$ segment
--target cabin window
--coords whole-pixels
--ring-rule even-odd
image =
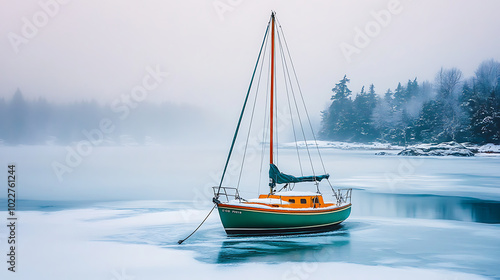
[[[313,203],[315,204],[319,204],[319,200],[318,197],[314,197],[313,199]]]
[[[295,199],[289,199],[289,201],[288,199],[289,203],[295,203]]]
[[[301,204],[306,204],[307,203],[306,199],[300,199]]]

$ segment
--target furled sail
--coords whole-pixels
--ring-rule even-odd
[[[309,182],[320,181],[324,179],[328,179],[329,178],[329,174],[314,176],[309,176],[297,177],[280,172],[278,168],[275,164],[270,164],[269,175],[269,176],[273,181],[274,184],[296,183],[301,182]]]

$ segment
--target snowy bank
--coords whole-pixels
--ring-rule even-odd
[[[461,144],[453,141],[451,142],[446,142],[438,144],[420,144],[408,147],[399,152],[398,155],[409,156],[463,156],[467,157],[474,156],[473,151]]]
[[[481,153],[500,153],[500,145],[496,145],[494,144],[490,143],[479,147],[478,150]]]
[[[309,140],[305,141],[300,141],[282,144],[281,147],[286,148],[293,148],[297,147],[301,148],[310,147],[329,148],[347,150],[399,150],[403,148],[402,146],[393,145],[389,143],[382,143],[378,142],[368,143],[363,143],[332,141],[320,141]]]
[[[468,143],[458,143],[453,141],[449,142],[425,144],[417,144],[406,147],[387,143],[376,142],[370,143],[364,143],[332,141],[321,141],[308,140],[280,144],[282,148],[299,148],[312,147],[337,149],[346,150],[378,150],[382,152],[377,152],[376,155],[392,155],[392,153],[383,152],[390,150],[394,151],[401,150],[397,155],[418,156],[474,156],[474,154],[500,154],[500,145],[490,144],[480,145]]]
[[[451,142],[446,142],[438,144],[421,144],[410,146],[398,153],[398,155],[417,156],[473,156],[476,154],[500,154],[500,145],[496,145],[491,143],[480,146],[478,145],[467,143],[463,143],[461,144],[453,141]]]

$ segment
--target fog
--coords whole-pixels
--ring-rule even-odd
[[[282,143],[313,138],[310,132],[322,130],[323,113],[332,103],[332,88],[347,75],[357,115],[355,121],[344,121],[363,136],[338,141],[384,141],[401,145],[417,141],[466,140],[475,143],[499,143],[498,100],[493,93],[500,93],[499,0],[470,1],[466,0],[343,0],[337,1],[243,0],[147,0],[143,1],[123,0],[25,0],[0,2],[0,168],[5,189],[0,193],[5,219],[0,234],[10,240],[1,244],[0,251],[17,265],[16,279],[118,279],[203,278],[234,279],[234,275],[267,278],[331,278],[331,274],[359,280],[374,275],[386,279],[475,279],[498,278],[498,223],[498,212],[500,196],[498,155],[484,154],[468,158],[446,157],[401,157],[392,149],[375,156],[375,150],[346,150],[323,148],[312,151]],[[260,95],[251,95],[230,161],[225,163],[270,14],[274,10],[288,45],[307,109],[284,97],[283,82],[277,81],[278,93],[275,128],[275,162],[283,173],[303,176],[329,173],[332,186],[324,182],[317,189],[353,188],[353,213],[336,232],[306,236],[229,239],[215,214],[205,216],[213,205],[213,185],[235,186],[243,198],[251,198],[268,190],[269,114],[266,107],[269,73],[263,70]],[[182,247],[176,241],[193,231],[206,216],[206,224]],[[289,118],[301,115],[305,131]],[[316,190],[312,182],[296,190]],[[373,123],[382,134],[364,129]],[[1,279],[12,277],[12,273],[3,268]]]
[[[221,131],[216,124],[221,122],[214,114],[201,108],[185,104],[174,104],[170,102],[153,103],[149,102],[135,103],[116,103],[109,105],[101,105],[94,101],[80,101],[63,104],[55,103],[42,98],[32,101],[24,99],[22,92],[18,90],[11,98],[6,100],[0,99],[0,141],[6,145],[68,145],[80,141],[99,142],[95,144],[101,146],[119,145],[124,146],[174,144],[215,144],[214,136],[227,133],[227,131]]]
[[[42,1],[0,2],[0,34],[5,37],[0,42],[0,100],[1,126],[2,154],[3,160],[33,165],[36,181],[63,187],[60,176],[71,182],[87,182],[78,178],[96,172],[84,168],[98,166],[116,173],[102,175],[102,179],[122,176],[120,172],[133,173],[135,165],[130,165],[129,157],[121,166],[112,160],[103,166],[104,159],[126,157],[114,146],[147,148],[162,146],[169,151],[145,153],[137,165],[151,160],[157,170],[142,169],[141,173],[146,179],[149,172],[158,172],[171,165],[185,165],[182,175],[189,176],[191,164],[203,164],[200,168],[209,178],[197,178],[193,185],[199,185],[218,177],[233,134],[271,10],[275,10],[287,40],[314,129],[318,131],[322,112],[331,102],[332,88],[346,74],[351,80],[349,87],[357,94],[364,85],[375,84],[377,93],[381,98],[385,91],[416,77],[421,83],[422,97],[408,104],[408,113],[413,116],[418,114],[423,103],[430,98],[431,86],[421,81],[435,82],[437,69],[460,69],[465,77],[472,77],[481,61],[500,58],[497,33],[500,24],[497,13],[500,3],[496,1],[483,1],[480,5],[467,1],[346,1],[293,2],[287,1],[148,1],[144,2],[124,1]],[[250,145],[259,145],[265,123],[254,124]],[[33,151],[48,153],[39,156],[40,162],[33,159],[25,146],[11,147],[13,145],[37,145]],[[152,196],[171,176],[164,175],[156,184]],[[279,136],[282,141],[291,141],[291,135],[284,132]],[[54,168],[54,162],[63,164],[70,169]],[[49,198],[36,192],[32,197]],[[136,196],[134,191],[123,197]],[[208,148],[207,155],[199,153]],[[72,156],[75,151],[80,158]]]
[[[8,100],[19,88],[27,100],[36,100],[41,97],[52,103],[68,103],[94,100],[101,105],[112,104],[142,85],[150,67],[166,74],[148,92],[145,101],[158,104],[165,102],[197,107],[225,118],[237,117],[271,9],[275,10],[286,34],[305,96],[315,121],[319,122],[321,111],[327,106],[333,85],[346,73],[350,78],[353,91],[359,91],[362,85],[373,83],[380,89],[395,88],[397,83],[412,77],[418,77],[420,81],[433,80],[436,69],[456,67],[462,70],[465,76],[472,76],[477,64],[486,59],[500,57],[499,40],[496,35],[500,24],[497,14],[500,3],[494,0],[482,1],[480,5],[469,1],[367,1],[321,1],[309,2],[269,1],[129,1],[67,1],[44,0],[19,2],[3,1],[0,5],[0,33],[4,39],[0,41],[0,73],[0,96]]]

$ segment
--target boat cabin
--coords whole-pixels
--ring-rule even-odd
[[[331,202],[324,202],[322,194],[315,193],[309,192],[302,192],[288,191],[286,192],[280,192],[273,194],[261,194],[258,199],[251,199],[246,203],[253,204],[257,204],[269,206],[273,207],[286,208],[321,208],[328,207],[336,205]]]

